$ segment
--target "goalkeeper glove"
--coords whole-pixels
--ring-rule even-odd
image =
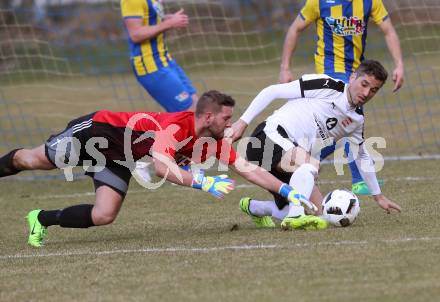
[[[211,194],[217,198],[223,198],[225,193],[226,194],[232,191],[235,187],[235,182],[226,175],[212,176],[204,176],[203,170],[198,172],[199,173],[194,174],[192,183],[192,187],[198,189],[202,190]]]
[[[283,184],[280,188],[278,193],[289,201],[298,206],[302,204],[312,211],[315,212],[318,210],[316,206],[308,200],[308,198],[298,192],[287,184]]]

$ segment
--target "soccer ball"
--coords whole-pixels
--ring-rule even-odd
[[[327,220],[332,225],[345,227],[350,225],[354,222],[360,211],[360,207],[359,200],[355,194],[350,191],[342,189],[338,189],[330,192],[325,196],[322,202],[323,218]]]

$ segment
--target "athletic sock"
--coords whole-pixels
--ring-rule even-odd
[[[344,151],[349,160],[349,167],[351,172],[352,180],[352,184],[355,184],[359,182],[363,181],[363,179],[358,168],[355,160],[353,159],[353,155],[350,154],[350,144],[347,142],[344,147]]]
[[[18,150],[21,150],[19,149],[14,149],[7,154],[0,158],[0,178],[3,177],[14,175],[20,172],[21,170],[13,166],[13,157]]]
[[[38,216],[38,220],[43,226],[47,227],[53,225],[59,225],[59,216],[62,210],[53,210],[47,211],[43,210],[39,212]]]
[[[280,210],[274,201],[267,201],[251,200],[250,203],[249,209],[252,214],[256,216],[262,217],[263,216],[271,216],[276,219],[281,220],[287,215],[289,207],[285,206],[282,210]]]
[[[93,205],[89,204],[82,204],[69,207],[63,209],[46,211],[43,210],[39,213],[38,218],[39,222],[44,226],[59,225],[66,228],[86,228],[94,226],[91,216]]]
[[[306,198],[310,198],[315,182],[315,177],[318,173],[317,169],[311,164],[303,164],[294,172],[290,180],[289,184],[301,194],[305,196]],[[289,208],[288,217],[296,217],[304,214],[304,210],[303,206],[299,205],[294,205],[293,203],[289,203]]]
[[[270,216],[272,215],[271,202],[255,200],[251,200],[249,206],[249,211],[250,211],[252,215],[260,217],[265,216]]]
[[[62,209],[59,215],[59,226],[67,228],[86,228],[94,226],[92,219],[92,214],[93,205],[89,204],[80,204],[82,205],[77,205]]]
[[[80,204],[82,205],[77,205],[58,210],[44,211],[44,210],[39,213],[38,218],[39,222],[44,226],[59,225],[65,228],[86,228],[94,226],[92,219],[91,213],[94,205],[88,204]]]

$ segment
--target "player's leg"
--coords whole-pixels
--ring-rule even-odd
[[[0,178],[17,174],[21,171],[28,170],[50,170],[56,168],[46,157],[45,153],[44,144],[32,149],[16,149],[11,151],[7,154],[0,158]]]
[[[186,110],[192,111],[195,111],[196,106],[198,99],[198,95],[196,94],[196,90],[193,85],[192,82],[185,72],[176,61],[173,60],[169,62],[169,65],[175,72],[188,93],[190,94],[192,99],[192,103],[191,107]]]
[[[366,195],[370,194],[368,187],[364,181],[360,173],[355,161],[354,162],[353,157],[350,153],[349,143],[347,142],[344,146],[344,150],[345,154],[349,159],[349,166],[352,178],[352,192],[358,195]],[[331,146],[327,146],[321,150],[321,160],[324,159],[330,155],[335,151],[336,143]],[[317,201],[313,195],[311,201],[315,203]]]
[[[96,193],[96,199],[95,204],[91,212],[91,218],[93,225],[97,226],[111,224],[116,218],[121,208],[123,201],[124,197],[121,193],[116,191],[112,188],[106,185],[102,185],[97,188]]]
[[[88,228],[94,226],[104,225],[112,223],[116,217],[122,205],[123,196],[110,187],[103,185],[96,190],[96,198],[95,205],[89,204],[81,204],[68,207],[62,209],[50,210],[43,210],[39,209],[33,210],[26,216],[30,232],[28,242],[31,246],[38,247],[42,246],[47,235],[47,229],[49,226],[58,225],[64,228]]]
[[[240,209],[252,219],[257,228],[273,228],[275,225],[271,218],[273,212],[271,209],[277,205],[272,201],[267,201],[269,202],[255,200],[248,197],[242,197],[239,203]],[[259,166],[264,166],[265,164],[263,159],[265,146],[267,141],[266,139],[266,135],[263,130],[265,126],[265,123],[260,123],[250,137],[251,141],[247,144],[246,153],[247,160],[258,163]],[[270,167],[265,169],[270,171]]]
[[[117,216],[121,207],[128,188],[129,181],[131,175],[129,170],[123,167],[107,167],[99,172],[88,174],[94,178],[95,191],[96,193],[95,204],[80,204],[61,209],[49,210],[44,210],[38,209],[30,211],[26,218],[29,226],[29,236],[28,243],[32,246],[37,247],[41,247],[47,235],[47,228],[54,225],[58,225],[65,228],[86,228],[109,224],[113,222]]]
[[[312,192],[310,197],[310,201],[316,206],[318,210],[315,214],[315,215],[319,215],[318,216],[322,214],[322,204],[323,196],[317,185],[315,183],[315,185]]]
[[[296,146],[286,151],[281,161],[277,166],[278,171],[292,171],[289,183],[291,187],[295,188],[298,193],[303,196],[303,199],[309,200],[310,197],[315,187],[315,179],[317,178],[319,169],[319,161],[310,156],[309,152],[298,146]],[[301,229],[312,230],[323,229],[327,227],[326,221],[314,215],[306,215],[305,210],[299,200],[296,202],[289,202],[287,215],[282,221],[280,226],[284,229]],[[281,209],[282,204],[279,197],[275,199],[280,209]]]
[[[164,67],[153,73],[142,76],[137,76],[137,78],[140,83],[153,98],[168,112],[177,112],[184,111],[191,107],[193,101],[191,96],[192,91],[189,91],[182,82],[178,75],[172,67]]]
[[[352,178],[352,192],[358,195],[369,195],[370,193],[369,189],[362,177],[355,161],[353,155],[350,154],[350,144],[347,142],[344,147],[344,151],[346,156],[350,159],[349,162],[349,167],[351,172]]]

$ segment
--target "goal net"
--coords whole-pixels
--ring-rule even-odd
[[[0,6],[0,154],[18,146],[29,147],[39,145],[51,134],[59,132],[72,119],[100,109],[163,111],[137,82],[130,67],[127,36],[122,24],[119,1],[103,0],[4,0]],[[185,69],[199,93],[209,89],[216,89],[232,95],[238,102],[235,118],[241,113],[256,94],[264,87],[278,81],[280,58],[285,32],[298,13],[303,1],[285,0],[274,1],[266,0],[189,0],[173,1],[163,0],[165,12],[170,13],[183,7],[191,19],[187,29],[167,31],[166,43],[172,56]],[[366,108],[366,137],[385,137],[387,147],[378,151],[387,156],[427,156],[440,154],[440,72],[439,50],[440,46],[440,2],[436,0],[384,0],[400,38],[405,64],[405,84],[397,93],[392,93],[392,80],[387,84]],[[297,77],[304,73],[314,73],[313,55],[315,44],[314,24],[302,34],[293,58],[292,72]],[[370,24],[365,57],[379,59],[391,73],[393,65],[382,34],[375,24]],[[281,103],[275,101],[259,119],[262,120]]]

